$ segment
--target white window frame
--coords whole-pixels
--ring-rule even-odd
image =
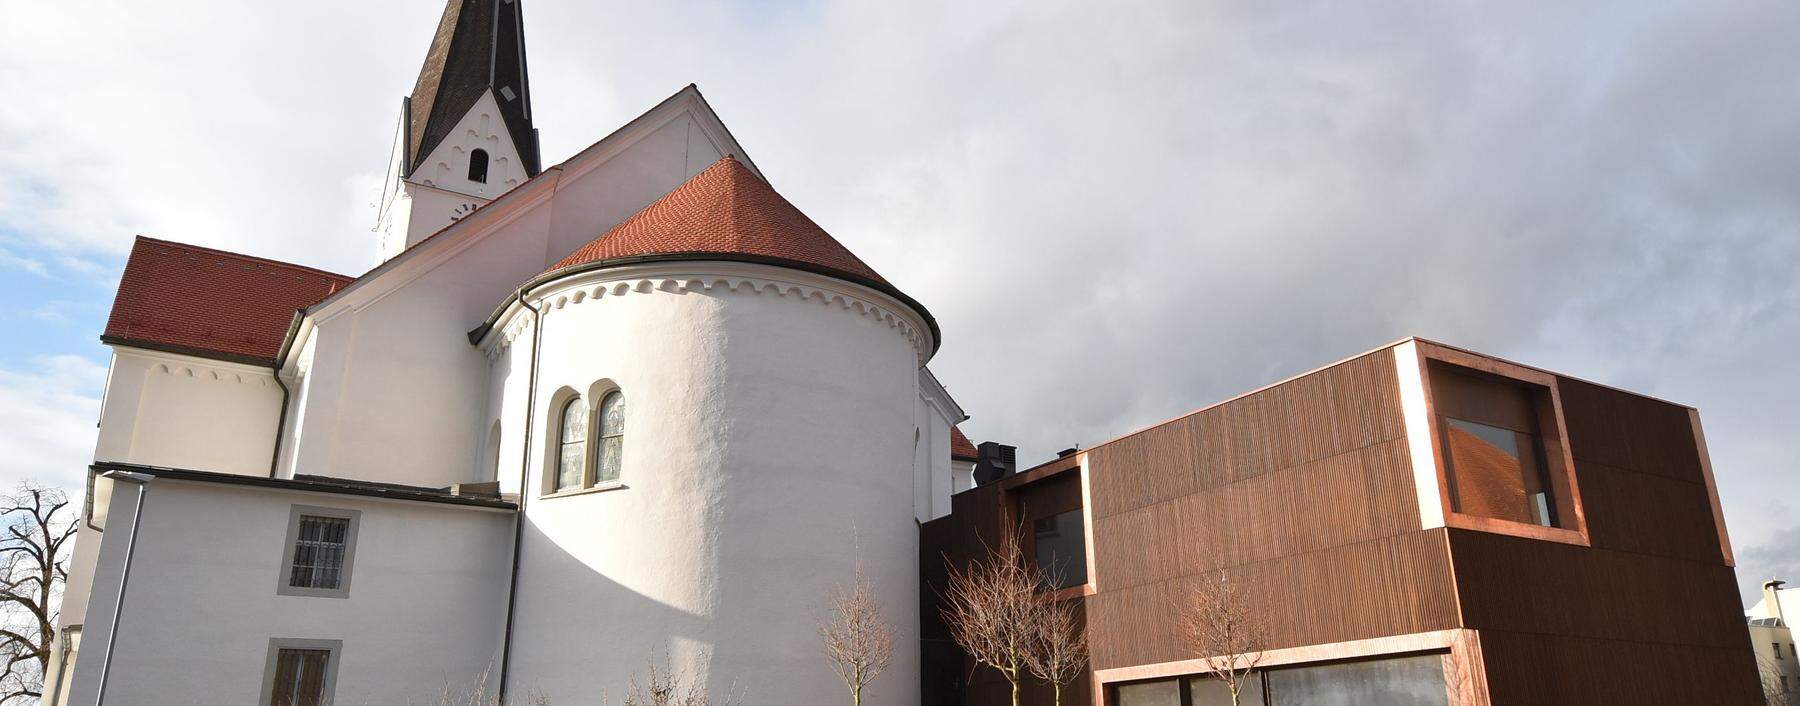
[[[350,589],[359,530],[361,510],[302,505],[291,505],[278,580],[277,594],[285,596],[339,598],[347,598]],[[302,518],[306,516],[336,518],[349,520],[345,538],[345,548],[338,589],[296,587],[290,585],[295,552]]]
[[[259,704],[263,706],[272,706],[274,691],[273,680],[276,674],[280,651],[284,649],[307,650],[325,650],[329,652],[327,660],[321,703],[329,704],[334,702],[335,692],[335,681],[341,659],[343,642],[339,640],[331,640],[292,638],[271,638],[269,642],[262,682]]]

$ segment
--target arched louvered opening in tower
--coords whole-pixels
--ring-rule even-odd
[[[482,149],[475,149],[470,154],[468,173],[469,181],[477,183],[487,183],[487,178],[489,157],[487,152]]]

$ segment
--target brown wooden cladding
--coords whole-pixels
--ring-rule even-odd
[[[1268,617],[1270,649],[1406,634],[1456,627],[1457,614],[1443,529],[1409,533],[1232,567],[1228,574],[1256,599],[1255,609]],[[1197,577],[1191,575],[1117,590],[1105,587],[1088,600],[1090,651],[1095,670],[1196,658],[1181,640],[1176,610]]]
[[[1094,448],[1087,457],[1110,470],[1096,475],[1092,490],[1095,517],[1104,517],[1286,468],[1291,468],[1405,436],[1392,351],[1385,349]]]
[[[1096,570],[1100,590],[1113,590],[1232,566],[1303,553],[1418,530],[1420,525],[1406,440],[1399,439],[1184,496],[1095,520]],[[1097,494],[1107,472],[1125,472],[1095,458],[1090,456]]]
[[[1249,593],[1267,598],[1276,648],[1453,628],[1458,620],[1443,532],[1421,530],[1392,350],[1383,350],[1228,402],[1087,451],[1094,516],[1096,595],[1089,598],[1091,654],[1097,670],[1195,657],[1181,643],[1174,609],[1195,576],[1225,568],[1254,586]]]

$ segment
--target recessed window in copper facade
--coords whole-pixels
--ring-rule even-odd
[[[1560,455],[1547,454],[1543,429],[1554,426],[1554,413],[1548,388],[1439,361],[1431,361],[1429,369],[1451,510],[1466,515],[1548,527],[1570,528],[1568,490],[1558,487],[1563,476]]]

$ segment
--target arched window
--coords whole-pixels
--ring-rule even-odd
[[[618,391],[613,391],[605,396],[600,406],[600,421],[599,430],[600,444],[597,468],[597,482],[603,483],[617,481],[620,476],[625,415],[625,407],[623,395]]]
[[[473,182],[486,184],[489,161],[488,153],[482,149],[475,149],[470,153],[468,173],[468,179]]]
[[[586,456],[587,424],[587,410],[583,398],[575,397],[565,403],[560,416],[561,422],[557,463],[556,491],[582,487]]]

